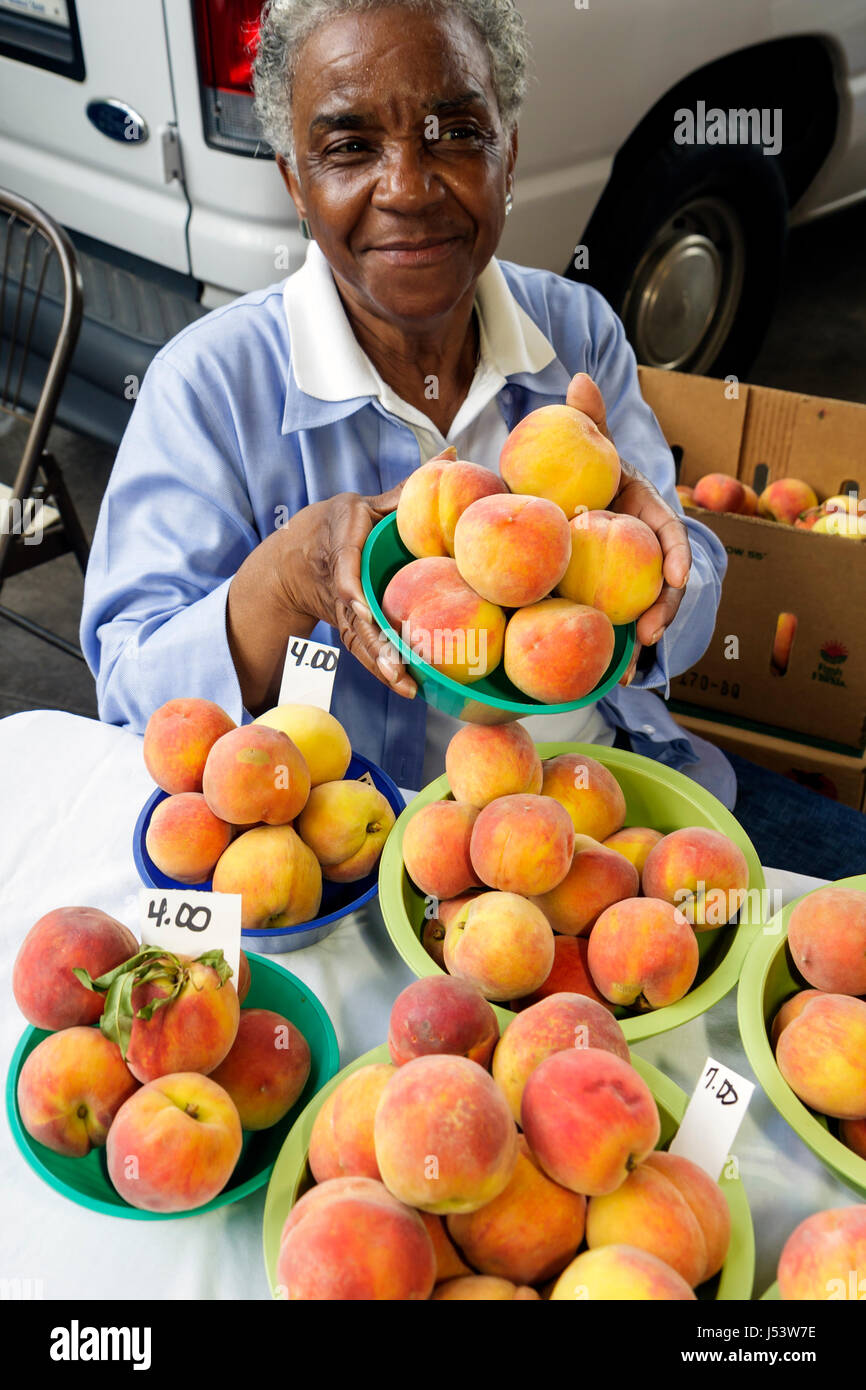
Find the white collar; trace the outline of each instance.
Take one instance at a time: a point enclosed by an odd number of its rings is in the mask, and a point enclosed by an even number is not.
[[[286,279],[283,290],[283,303],[291,341],[292,368],[299,390],[320,400],[341,401],[367,396],[381,397],[383,381],[356,339],[339,294],[328,261],[315,241],[309,243],[304,265]],[[482,361],[504,378],[513,374],[538,372],[556,358],[553,346],[512,295],[498,261],[493,257],[478,278],[475,301],[481,325]]]

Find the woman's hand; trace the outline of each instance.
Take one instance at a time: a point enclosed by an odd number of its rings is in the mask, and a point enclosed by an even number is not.
[[[366,601],[361,582],[361,552],[372,529],[381,519],[396,509],[403,483],[384,494],[368,498],[347,491],[301,509],[284,529],[284,552],[280,572],[288,610],[325,622],[337,629],[342,644],[375,676],[404,696],[414,697],[417,687],[402,663],[398,652],[376,625]]]
[[[673,620],[682,600],[691,565],[691,553],[687,532],[680,518],[664,500],[654,486],[627,462],[620,460],[622,472],[619,490],[610,505],[609,510],[634,516],[643,521],[657,536],[663,555],[663,586],[657,601],[637,620],[637,640],[632,660],[620,683],[628,686],[633,677],[642,646],[655,645]],[[586,373],[579,373],[571,380],[566,397],[566,404],[587,414],[612,443],[607,426],[605,406],[600,390]]]
[[[395,649],[376,625],[365,600],[360,578],[361,552],[371,530],[384,517],[395,510],[403,484],[373,498],[346,492],[301,509],[282,527],[263,540],[241,565],[230,585],[227,606],[227,636],[245,707],[254,713],[273,705],[278,697],[288,641],[293,637],[308,637],[319,620],[336,628],[345,647],[380,681],[410,699],[418,690]]]

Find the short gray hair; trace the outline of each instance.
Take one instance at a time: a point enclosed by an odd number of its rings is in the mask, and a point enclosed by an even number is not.
[[[292,126],[292,96],[296,62],[303,43],[319,26],[342,14],[367,12],[396,6],[419,13],[440,14],[457,11],[471,22],[488,49],[492,81],[506,135],[513,133],[526,91],[529,47],[524,19],[510,0],[423,0],[269,0],[262,12],[260,36],[254,64],[255,111],[263,134],[275,152],[285,158],[293,172],[298,173]]]

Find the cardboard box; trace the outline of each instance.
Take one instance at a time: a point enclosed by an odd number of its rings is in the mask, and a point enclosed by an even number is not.
[[[694,510],[724,543],[729,559],[715,632],[707,652],[692,669],[672,681],[671,697],[732,716],[827,740],[859,753],[866,744],[866,543],[831,535],[818,535],[759,518]],[[762,491],[769,481],[789,475],[810,483],[820,500],[855,487],[866,497],[866,405],[640,367],[641,388],[679,462],[679,481],[691,485],[709,471],[730,474]],[[773,647],[781,614],[791,614],[797,623],[783,674],[773,664]]]
[[[765,730],[718,722],[672,708],[673,718],[689,732],[696,734],[725,751],[735,753],[843,804],[866,812],[866,756],[847,755],[778,737]]]

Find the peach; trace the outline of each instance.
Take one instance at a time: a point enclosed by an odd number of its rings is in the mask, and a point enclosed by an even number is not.
[[[385,1186],[402,1201],[435,1214],[471,1211],[492,1200],[504,1189],[511,1177],[517,1159],[517,1131],[504,1096],[488,1073],[477,1063],[465,1057],[430,1055],[415,1058],[399,1067],[384,1089],[375,1114],[374,1135],[376,1156]]]
[[[756,515],[758,511],[758,496],[754,488],[744,482],[743,486],[744,498],[740,510],[740,514],[750,516]]]
[[[695,1299],[694,1292],[680,1275],[653,1254],[629,1244],[620,1244],[584,1251],[561,1274],[550,1296],[551,1301],[593,1300],[600,1301],[686,1301]]]
[[[515,1011],[521,1011],[555,994],[570,993],[583,995],[602,1005],[609,1012],[613,1012],[613,1005],[602,996],[593,982],[587,963],[588,943],[585,939],[559,935],[554,937],[554,963],[545,982],[530,994],[511,1001],[508,1007]]]
[[[779,1296],[782,1301],[816,1301],[863,1300],[866,1295],[866,1205],[860,1204],[816,1212],[800,1223],[786,1241],[777,1267]]]
[[[103,1146],[118,1110],[139,1086],[123,1061],[119,1047],[94,1027],[73,1026],[47,1036],[30,1053],[20,1070],[17,1086],[18,1109],[22,1125],[31,1137],[57,1153],[72,1157],[83,1157],[93,1148]]]
[[[635,897],[612,905],[600,915],[591,931],[588,948],[588,966],[593,979],[603,995],[615,1005],[654,1009],[667,1006],[682,998],[692,986],[699,966],[699,950],[695,933],[684,915],[670,904],[659,899]]]
[[[515,723],[487,726],[472,724],[465,725],[454,734],[446,748],[445,769],[451,791],[455,799],[481,808],[505,794],[540,793],[542,782],[542,764],[533,740],[522,724]]]
[[[836,511],[819,515],[810,529],[817,534],[828,534],[850,539],[861,539],[866,533],[866,524],[862,516],[858,517],[845,512]]]
[[[420,938],[426,951],[441,969],[445,971],[444,946],[447,929],[453,917],[478,894],[469,893],[436,904],[437,915],[430,915],[433,909],[433,904],[428,905]]]
[[[563,880],[570,866],[574,843],[574,831],[566,810],[550,798],[528,793],[497,798],[478,813],[471,833],[470,854],[473,869],[483,883],[494,889],[529,896],[548,892]]]
[[[860,1157],[866,1160],[866,1117],[856,1120],[846,1120],[840,1122],[839,1131],[839,1137],[842,1143]]]
[[[477,1275],[453,1278],[437,1286],[432,1296],[432,1301],[540,1301],[540,1296],[537,1291],[527,1286],[517,1286],[507,1280]]]
[[[646,859],[642,876],[642,890],[647,897],[658,898],[676,906],[697,930],[723,926],[731,920],[742,905],[749,882],[749,871],[745,856],[739,846],[721,832],[705,827],[688,827],[679,829],[664,837],[650,852]]]
[[[645,1081],[628,1062],[608,1051],[592,1047],[572,1048],[548,1056],[528,1075],[521,1104],[521,1124],[530,1149],[547,1176],[571,1190],[591,1197],[613,1192],[623,1183],[628,1173],[654,1149],[660,1137],[660,1121],[655,1101]]]
[[[629,1063],[629,1050],[621,1026],[605,1008],[583,995],[562,992],[543,1000],[522,1011],[506,1028],[494,1053],[492,1068],[493,1077],[502,1090],[515,1120],[520,1123],[523,1095],[527,1082],[538,1066],[549,1057],[561,1051],[587,1048],[607,1051],[625,1063]]]
[[[159,1077],[136,1091],[121,1107],[109,1131],[106,1149],[108,1175],[115,1189],[130,1205],[142,1210],[161,1213],[185,1212],[203,1206],[219,1194],[230,1180],[242,1150],[242,1132],[237,1110],[227,1093],[212,1078],[189,1071]]]
[[[465,894],[466,890],[483,886],[470,859],[470,845],[473,828],[479,813],[477,808],[466,803],[445,800],[430,803],[417,811],[407,823],[403,837],[402,850],[406,872],[422,893],[439,900],[446,900]]]
[[[683,509],[692,509],[695,507],[694,492],[694,488],[687,485],[678,484],[675,489]]]
[[[308,799],[295,824],[301,838],[313,851],[322,868],[323,878],[340,883],[354,882],[372,873],[396,818],[390,803],[379,789],[362,781],[344,779],[321,783],[311,789]]]
[[[517,1161],[511,1180],[497,1198],[474,1212],[447,1217],[448,1232],[474,1268],[484,1275],[501,1277],[517,1284],[533,1284],[553,1278],[575,1256],[584,1236],[586,1198],[554,1183],[542,1172],[521,1135]]]
[[[455,528],[461,516],[470,505],[486,496],[508,492],[505,483],[491,469],[443,454],[425,463],[408,476],[401,491],[396,513],[397,530],[404,545],[416,558],[443,556],[453,557]]]
[[[586,414],[563,404],[544,406],[531,412],[510,433],[500,455],[500,473],[513,493],[545,497],[559,505],[569,519],[579,508],[596,509],[607,507],[618,490],[621,471],[617,449]]]
[[[835,994],[866,995],[866,892],[857,889],[832,886],[817,890],[800,901],[791,914],[788,925],[788,944],[794,961],[802,976],[818,990]]]
[[[614,850],[623,855],[634,865],[639,875],[642,874],[646,859],[650,851],[663,837],[663,833],[650,827],[631,826],[620,829],[602,841],[606,847]]]
[[[615,647],[615,634],[609,619],[596,609],[555,596],[519,609],[509,619],[505,632],[503,661],[506,676],[522,693],[544,704],[575,703],[596,688],[608,669]]]
[[[557,588],[558,594],[578,604],[586,604],[603,612],[615,626],[636,621],[658,598],[663,584],[661,547],[653,530],[637,517],[605,511],[587,511],[573,517],[569,524],[571,536],[571,554],[568,566]]]
[[[431,1054],[443,1054],[467,1056],[487,1069],[500,1035],[498,1021],[492,1008],[475,987],[459,979],[446,976],[431,976],[414,981],[397,996],[390,1012],[388,1046],[394,1066],[400,1066],[416,1057]]]
[[[801,1101],[812,1109],[838,1119],[860,1119],[866,1117],[866,1002],[842,994],[823,994],[806,1002],[798,1016],[784,1028],[777,1043],[776,1061],[782,1076]]]
[[[814,490],[807,484],[796,478],[779,478],[769,484],[760,495],[758,502],[758,515],[786,524],[793,524],[800,514],[817,506],[818,500]]]
[[[587,835],[599,841],[604,840],[622,827],[626,813],[625,797],[614,775],[601,763],[589,756],[580,754],[562,754],[543,760],[543,775],[542,794],[558,801],[568,812],[576,833]]]
[[[426,1300],[431,1296],[436,1274],[436,1252],[420,1215],[396,1199],[380,1182],[360,1176],[328,1180],[304,1194],[291,1210],[283,1228],[277,1267],[278,1288],[291,1301],[391,1301]]]
[[[263,725],[249,724],[226,733],[213,745],[204,768],[203,791],[209,807],[221,820],[240,826],[251,826],[263,821],[266,825],[283,825],[293,820],[304,807],[310,792],[310,774],[302,755],[286,734]]]
[[[138,941],[123,924],[95,907],[66,907],[55,909],[44,915],[30,928],[19,949],[12,971],[12,989],[19,1008],[29,1023],[38,1028],[53,1031],[97,1022],[103,1012],[104,996],[89,990],[72,972],[81,967],[94,979],[106,974],[132,957],[138,950]]]
[[[277,729],[286,735],[299,750],[310,773],[311,786],[343,778],[351,762],[352,752],[348,735],[338,720],[330,713],[316,706],[301,704],[284,704],[276,707],[259,716],[253,723]]]
[[[820,997],[821,991],[813,989],[804,989],[791,996],[778,1010],[773,1019],[770,1032],[770,1041],[774,1050],[783,1029],[798,1016],[809,999]]]
[[[309,1164],[314,1177],[319,1184],[335,1178],[356,1176],[381,1179],[374,1144],[374,1119],[377,1106],[385,1087],[396,1071],[390,1063],[378,1063],[361,1067],[344,1078],[326,1099],[317,1114],[312,1128],[309,1149]]]
[[[639,875],[634,866],[623,856],[603,846],[589,836],[575,835],[574,851],[570,867],[564,879],[550,891],[533,899],[556,932],[573,936],[588,935],[595,921],[604,910],[619,901],[633,897],[639,892]]]
[[[469,684],[481,679],[498,666],[502,656],[505,631],[505,615],[500,607],[482,598],[461,577],[455,561],[446,557],[414,560],[399,570],[386,587],[382,600],[382,609],[388,621],[418,658],[458,683]]]
[[[501,1001],[530,992],[542,984],[550,972],[554,956],[554,937],[550,926],[540,909],[518,894],[503,892],[479,894],[454,915],[447,929],[444,944],[444,964],[449,973],[481,992],[485,999]]]
[[[279,1122],[298,1100],[306,1084],[311,1068],[310,1048],[302,1032],[286,1018],[274,1011],[252,1008],[241,1010],[237,1035],[226,1057],[210,1075],[229,1095],[237,1108],[243,1130],[249,1131],[264,1130]]]
[[[146,834],[146,847],[149,857],[160,872],[182,884],[201,884],[211,879],[214,867],[232,839],[232,827],[211,811],[202,793],[188,792],[169,796],[154,808]]]
[[[240,894],[242,898],[242,930],[252,930],[291,926],[316,918],[321,902],[322,890],[322,873],[313,851],[303,842],[291,826],[260,826],[247,831],[234,840],[218,861],[213,877],[213,891]]]
[[[484,497],[471,505],[458,520],[454,535],[454,558],[462,578],[483,598],[504,608],[517,608],[538,602],[553,590],[565,573],[571,550],[568,522],[560,507],[542,497],[506,494]]]
[[[472,1271],[462,1258],[449,1236],[444,1218],[427,1212],[420,1212],[419,1214],[433,1245],[436,1258],[436,1284],[464,1276],[472,1276]]]
[[[211,1073],[227,1055],[237,1035],[240,1011],[236,990],[230,980],[231,971],[224,959],[211,963],[208,956],[195,960],[151,947],[136,956],[125,980],[120,977],[110,985],[112,991],[132,990],[128,1006],[132,1017],[125,1021],[123,1009],[112,1008],[111,997],[101,1024],[104,1032],[120,1045],[128,1067],[138,1081],[149,1082],[169,1073],[186,1072]]]
[[[204,767],[211,748],[219,738],[236,727],[234,721],[217,705],[209,700],[191,698],[170,700],[152,713],[145,729],[143,747],[144,761],[148,771],[158,786],[170,794],[201,791]]]
[[[615,1192],[589,1199],[586,1227],[588,1248],[630,1243],[653,1254],[677,1271],[691,1288],[697,1287],[718,1272],[726,1257],[730,1239],[730,1211],[718,1185],[698,1165],[688,1159],[663,1152],[650,1154],[628,1176]]]
[[[741,513],[745,502],[745,493],[743,485],[737,478],[723,473],[711,473],[700,478],[694,488],[694,502],[697,506],[719,513]]]

